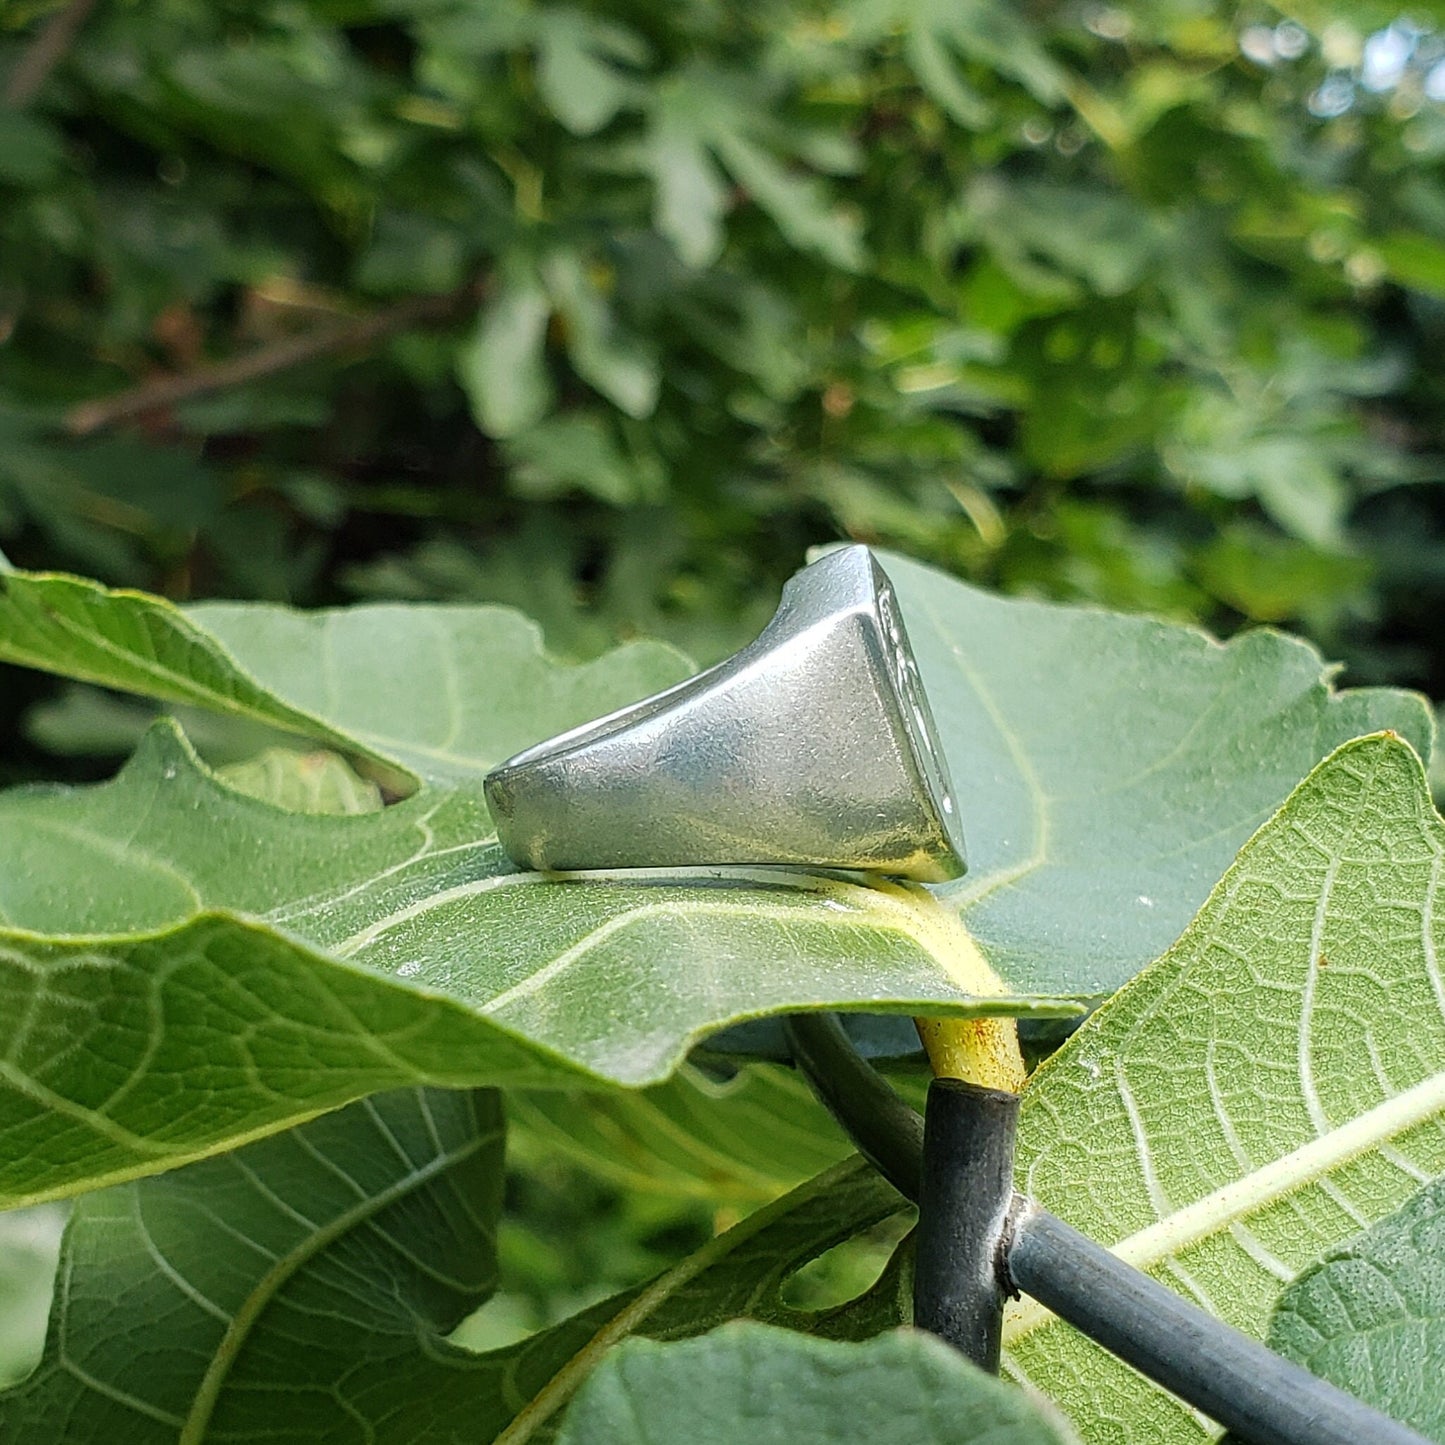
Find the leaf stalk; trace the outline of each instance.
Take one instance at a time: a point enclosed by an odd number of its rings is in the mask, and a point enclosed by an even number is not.
[[[959,1080],[986,1089],[1018,1094],[1026,1083],[1027,1071],[1020,1047],[1016,1020],[1011,1017],[982,1017],[978,1018],[915,1018],[914,1023],[936,1078]]]

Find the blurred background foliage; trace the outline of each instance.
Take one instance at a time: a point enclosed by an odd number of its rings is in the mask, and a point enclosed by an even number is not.
[[[895,546],[990,587],[1198,620],[1223,634],[1260,622],[1304,631],[1356,681],[1445,690],[1445,5],[1312,0],[1277,7],[1180,0],[1125,7],[1084,0],[547,0],[0,0],[0,547],[19,566],[68,569],[175,597],[238,596],[313,605],[379,598],[503,601],[541,619],[555,652],[583,657],[633,633],[663,634],[710,661],[755,632],[809,544],[844,537]],[[649,1184],[598,1163],[650,1135],[634,1120],[550,1121],[542,1105],[520,1103],[505,1309],[476,1338],[491,1341],[648,1272],[790,1181],[787,1170],[719,1164],[700,1189],[669,1163]],[[136,731],[136,709],[0,670],[0,780],[100,774]],[[55,1215],[12,1220],[20,1276],[54,1236]],[[672,1135],[691,1139],[700,1122],[673,1098]]]
[[[502,600],[540,616],[556,651],[585,655],[631,632],[664,633],[708,659],[756,628],[808,543],[844,536],[896,546],[992,587],[1198,619],[1221,632],[1260,621],[1302,629],[1361,680],[1389,679],[1445,694],[1445,648],[1435,624],[1444,596],[1445,8],[1403,14],[1351,0],[1278,9],[1175,0],[1124,9],[1081,0],[1019,6],[995,0],[595,0],[591,3],[453,0],[9,0],[0,20],[0,544],[18,565],[61,567],[183,598],[224,594],[312,604],[376,597]]]

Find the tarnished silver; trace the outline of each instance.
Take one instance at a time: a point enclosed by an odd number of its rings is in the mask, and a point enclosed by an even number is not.
[[[937,883],[964,873],[964,847],[957,809],[935,728],[892,587],[867,547],[853,546],[826,555],[788,580],[776,615],[757,639],[731,658],[670,689],[529,748],[501,764],[485,778],[486,797],[506,852],[523,867],[546,870],[773,864],[867,871]]]

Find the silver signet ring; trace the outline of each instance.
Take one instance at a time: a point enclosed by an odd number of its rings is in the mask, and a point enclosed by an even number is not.
[[[500,764],[485,779],[485,795],[503,847],[518,865],[545,871],[765,864],[865,871],[935,883],[955,878],[965,870],[963,840],[947,770],[892,587],[867,547],[851,546],[828,554],[789,579],[774,617],[758,638],[733,657],[670,689],[532,747]]]

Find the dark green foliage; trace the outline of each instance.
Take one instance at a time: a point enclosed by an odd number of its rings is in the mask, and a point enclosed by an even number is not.
[[[314,602],[351,594],[519,601],[546,612],[558,647],[590,653],[620,633],[666,631],[708,656],[746,635],[807,543],[832,534],[898,544],[993,585],[1201,618],[1227,630],[1242,620],[1291,621],[1369,677],[1445,686],[1434,618],[1443,592],[1439,350],[1445,338],[1445,111],[1428,8],[1416,10],[1403,67],[1362,69],[1362,41],[1393,12],[1325,5],[1302,28],[1262,9],[959,6],[852,0],[772,6],[359,0],[202,5],[99,6],[27,105],[0,113],[0,321],[7,337],[0,397],[0,543],[30,565],[60,565],[185,596],[221,593]],[[105,419],[82,404],[320,335],[309,362]],[[32,2],[0,21],[0,71],[17,67],[58,7]]]

